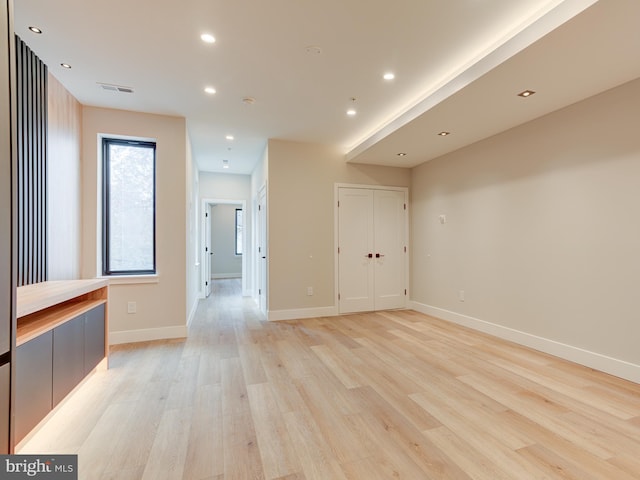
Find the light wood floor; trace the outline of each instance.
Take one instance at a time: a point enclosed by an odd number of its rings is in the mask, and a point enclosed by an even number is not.
[[[249,300],[238,298],[239,281],[216,281],[214,295],[201,303],[187,341],[154,342],[113,348],[110,371],[96,374],[86,382],[24,447],[21,453],[79,453],[81,480],[271,479],[372,480],[379,479],[598,479],[617,480],[640,479],[640,386],[410,311],[386,312],[285,322],[262,322]]]

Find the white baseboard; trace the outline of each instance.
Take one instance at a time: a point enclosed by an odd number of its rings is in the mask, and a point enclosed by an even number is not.
[[[470,328],[528,347],[613,375],[640,384],[640,365],[634,364],[545,338],[461,314],[436,307],[413,301],[409,303],[409,307],[419,312]]]
[[[114,345],[147,341],[156,340],[180,338],[187,338],[187,325],[182,325],[180,326],[176,326],[156,328],[132,330],[109,332],[109,344]]]
[[[294,309],[270,311],[268,313],[268,320],[271,321],[292,320],[297,319],[321,317],[331,316],[335,316],[338,314],[336,306],[330,306],[328,307],[320,307],[300,309]]]

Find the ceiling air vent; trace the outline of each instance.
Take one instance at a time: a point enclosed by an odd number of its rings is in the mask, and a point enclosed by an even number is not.
[[[98,83],[99,86],[104,90],[117,92],[124,93],[134,93],[134,91],[132,87],[121,86],[103,83]]]

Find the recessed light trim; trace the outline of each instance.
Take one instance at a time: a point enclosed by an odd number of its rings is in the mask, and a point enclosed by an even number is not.
[[[396,154],[398,155],[396,156],[403,157],[409,155],[405,152],[400,152]]]
[[[29,26],[28,29],[33,33],[38,34],[42,34],[43,32],[39,27],[33,26]]]
[[[519,96],[525,98],[529,97],[535,94],[536,92],[532,90],[525,90],[517,94]]]
[[[388,72],[383,75],[383,79],[389,81],[394,79],[395,78],[395,74],[391,72]]]
[[[203,42],[210,44],[212,44],[216,42],[216,40],[214,36],[208,33],[202,33],[200,37]]]
[[[234,136],[229,134],[230,135],[227,135],[225,136],[226,140],[232,141],[233,139],[234,141]]]
[[[59,64],[64,68],[66,69],[70,69],[72,68],[70,64],[64,63]]]
[[[440,136],[447,136],[451,134],[451,132],[446,131],[442,131],[437,134]]]
[[[358,112],[354,109],[348,109],[346,112],[347,115],[350,116],[355,116],[357,113]]]
[[[205,93],[212,95],[216,93],[216,89],[215,88],[211,86],[208,86],[204,88]]]

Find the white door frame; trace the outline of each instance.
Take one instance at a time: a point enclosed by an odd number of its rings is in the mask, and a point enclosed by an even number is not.
[[[247,281],[247,254],[248,238],[246,226],[247,225],[246,200],[242,200],[207,198],[201,199],[201,212],[203,212],[201,216],[201,238],[202,242],[200,250],[201,265],[203,265],[201,279],[200,297],[205,298],[206,269],[202,263],[210,260],[205,252],[205,239],[206,219],[204,214],[207,210],[208,205],[224,204],[229,205],[242,205],[243,216],[245,228],[243,232],[243,244],[242,267],[242,296],[248,296]]]
[[[407,207],[405,211],[405,234],[407,253],[405,256],[405,283],[407,294],[405,297],[405,307],[410,299],[409,268],[410,243],[409,230],[409,187],[388,186],[356,184],[340,183],[335,183],[334,186],[334,305],[339,315],[339,257],[338,253],[339,241],[339,211],[338,207],[339,191],[340,188],[359,188],[373,190],[385,190],[400,191],[404,192]]]

